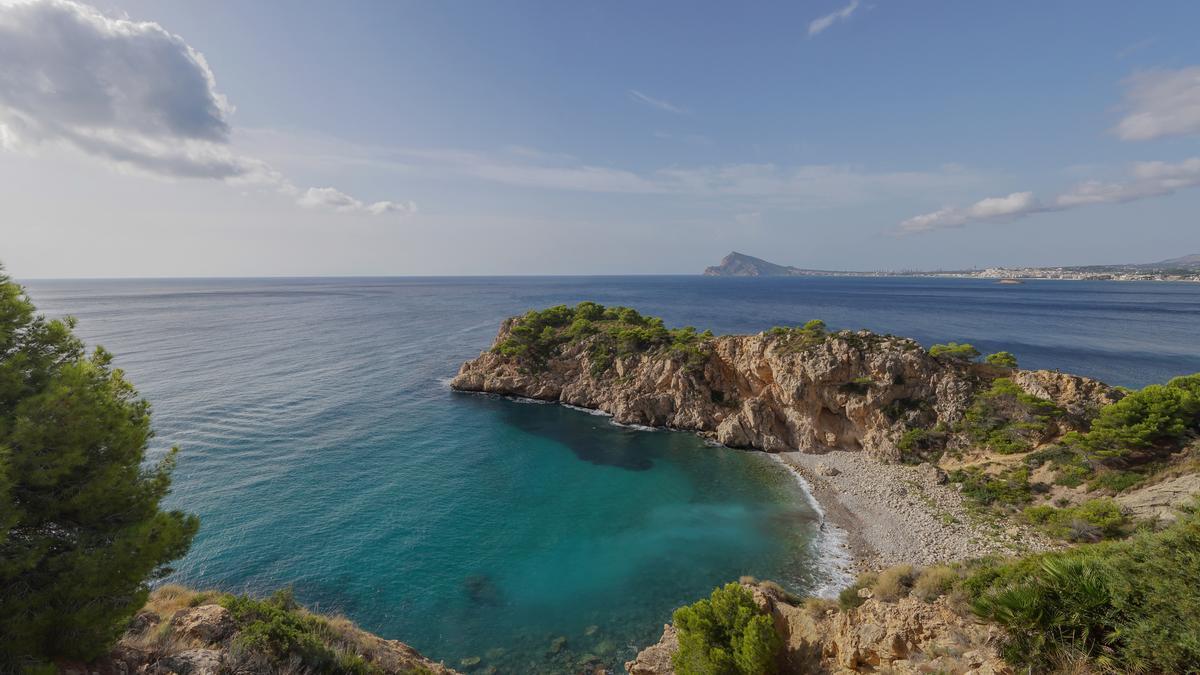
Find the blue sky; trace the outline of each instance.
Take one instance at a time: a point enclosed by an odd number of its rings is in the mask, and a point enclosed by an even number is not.
[[[692,273],[736,249],[783,263],[817,268],[882,269],[1149,261],[1200,250],[1200,40],[1200,5],[1190,2],[963,3],[837,2],[745,3],[185,2],[111,0],[92,4],[0,2],[0,178],[1,260],[18,276],[114,276],[356,274]]]

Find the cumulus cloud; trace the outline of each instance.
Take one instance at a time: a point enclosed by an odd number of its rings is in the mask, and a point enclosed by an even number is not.
[[[1121,139],[1131,141],[1144,141],[1168,136],[1200,134],[1200,65],[1175,70],[1160,70],[1140,73],[1126,79],[1125,103],[1128,109],[1127,113],[1120,121],[1114,131]]]
[[[310,188],[301,193],[296,202],[304,208],[325,209],[346,213],[365,213],[373,215],[378,215],[391,212],[415,213],[417,209],[416,205],[411,202],[403,203],[388,201],[380,201],[372,203],[365,203],[332,187]]]
[[[215,78],[203,55],[156,23],[109,17],[92,7],[69,0],[0,0],[0,149],[13,150],[45,143],[65,145],[115,166],[167,178],[203,178],[275,188],[292,195],[298,191],[264,161],[236,154],[230,147],[232,105],[217,91]],[[365,205],[365,213],[385,212],[392,209]]]
[[[860,4],[860,0],[852,0],[849,4],[842,8],[836,11],[813,20],[808,27],[808,33],[809,37],[815,36],[829,28],[834,24],[840,21],[848,20],[858,8]]]
[[[1175,163],[1157,161],[1136,163],[1132,166],[1127,180],[1118,182],[1085,181],[1047,201],[1038,200],[1031,192],[1014,193],[1004,197],[987,198],[965,208],[948,207],[902,221],[898,229],[899,233],[910,234],[963,226],[974,223],[1010,221],[1038,213],[1060,211],[1093,204],[1121,203],[1171,194],[1182,189],[1200,186],[1200,158],[1191,158]]]
[[[636,90],[630,89],[627,93],[631,99],[638,102],[657,109],[678,114],[687,114],[687,110],[668,101],[663,99],[653,97]]]

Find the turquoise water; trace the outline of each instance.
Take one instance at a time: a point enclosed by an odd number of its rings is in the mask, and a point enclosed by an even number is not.
[[[195,586],[261,593],[290,583],[303,602],[346,614],[366,628],[453,664],[476,655],[505,673],[575,672],[587,661],[616,665],[657,637],[672,608],[744,573],[778,580],[802,593],[828,581],[814,550],[815,516],[794,478],[766,456],[707,446],[691,434],[621,428],[585,411],[450,392],[445,381],[490,343],[500,319],[528,308],[585,299],[633,305],[670,322],[741,333],[823,317],[833,327],[866,327],[931,341],[968,340],[986,350],[1009,349],[1028,366],[1059,367],[1134,387],[1200,369],[1200,285],[1035,283],[1010,288],[969,280],[843,279],[754,280],[654,277],[649,278],[66,281],[29,283],[31,294],[45,312],[78,316],[83,336],[116,352],[118,362],[155,406],[155,454],[174,444],[182,449],[171,503],[201,515],[202,531],[171,579]],[[556,655],[547,651],[560,635],[568,646]]]

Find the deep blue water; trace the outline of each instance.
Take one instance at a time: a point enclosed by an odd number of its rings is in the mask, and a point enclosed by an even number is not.
[[[745,333],[821,317],[833,328],[860,328],[911,336],[923,342],[970,341],[985,351],[1010,350],[1028,367],[1055,367],[1134,387],[1200,370],[1200,285],[1047,281],[1007,287],[980,280],[838,278],[720,279],[696,277],[479,278],[37,281],[26,284],[41,309],[51,315],[73,314],[88,342],[107,346],[154,406],[155,454],[174,444],[182,449],[170,503],[201,515],[203,529],[173,578],[189,585],[261,592],[292,583],[301,601],[346,614],[371,631],[402,640],[451,665],[475,655],[504,672],[565,672],[593,654],[615,665],[656,637],[672,608],[744,573],[775,579],[802,593],[826,581],[813,549],[814,514],[793,478],[765,455],[709,447],[690,434],[622,429],[604,418],[565,408],[453,393],[444,384],[462,362],[488,346],[501,319],[529,308],[585,300],[632,305],[669,323]],[[557,636],[568,638],[562,654],[546,654]]]

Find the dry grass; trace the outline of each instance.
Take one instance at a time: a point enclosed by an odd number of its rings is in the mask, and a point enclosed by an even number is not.
[[[804,609],[812,619],[817,620],[824,618],[829,611],[837,611],[839,607],[838,603],[831,599],[811,597],[804,600]]]
[[[801,598],[790,592],[774,581],[765,580],[758,583],[758,587],[768,594],[777,599],[793,605],[801,603]]]
[[[894,602],[908,594],[916,577],[916,572],[912,565],[902,564],[887,569],[880,573],[872,588],[873,596],[881,601]]]
[[[181,609],[191,606],[191,600],[198,594],[192,590],[177,584],[167,584],[154,589],[151,593],[143,610],[152,612],[161,619],[168,619]]]
[[[943,566],[938,566],[923,569],[912,584],[912,593],[922,601],[931,602],[950,591],[959,577],[958,573],[951,567]]]

